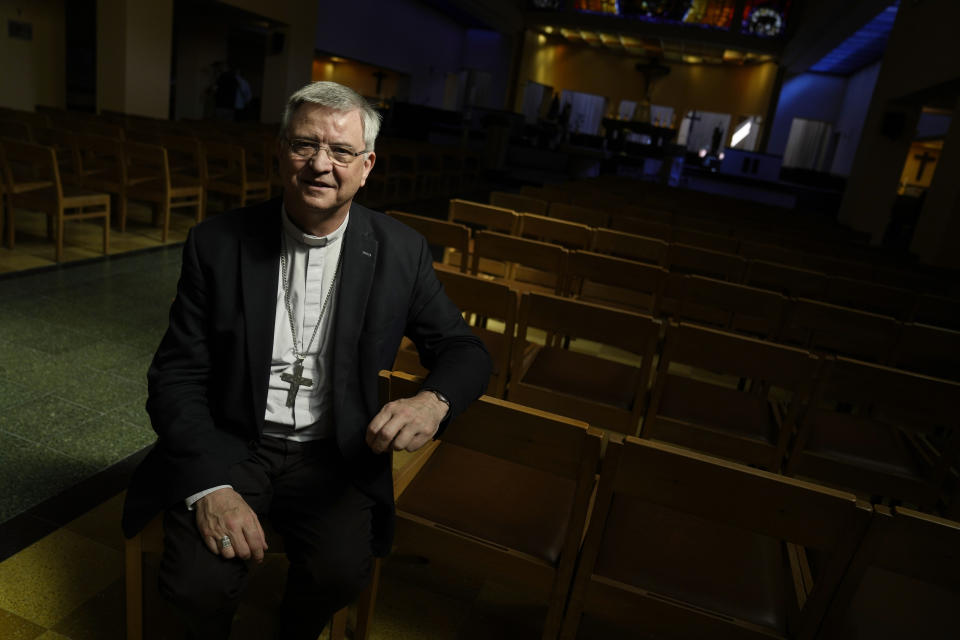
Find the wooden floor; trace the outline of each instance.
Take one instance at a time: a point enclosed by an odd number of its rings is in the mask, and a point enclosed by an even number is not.
[[[14,249],[9,249],[0,245],[0,274],[57,265],[54,258],[55,246],[46,236],[46,215],[37,212],[16,210],[16,235]],[[161,242],[161,229],[152,225],[150,208],[132,201],[128,209],[127,228],[123,233],[113,226],[110,233],[110,254],[114,255],[161,246],[182,243],[194,221],[190,216],[173,211],[168,239],[166,243]],[[99,222],[77,221],[66,223],[64,238],[64,264],[102,257],[102,226]]]

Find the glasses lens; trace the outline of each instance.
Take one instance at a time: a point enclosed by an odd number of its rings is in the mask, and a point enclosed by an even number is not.
[[[289,141],[289,147],[291,152],[298,157],[306,159],[311,158],[318,152],[320,145],[309,141],[293,139]]]

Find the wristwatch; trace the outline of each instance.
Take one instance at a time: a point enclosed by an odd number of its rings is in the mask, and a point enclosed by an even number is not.
[[[434,388],[423,388],[422,391],[428,391],[434,394],[436,398],[447,406],[447,412],[441,421],[446,419],[448,417],[450,410],[450,403],[447,397],[443,393],[438,390]]]

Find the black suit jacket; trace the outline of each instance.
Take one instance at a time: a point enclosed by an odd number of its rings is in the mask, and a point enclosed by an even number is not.
[[[187,237],[177,294],[170,312],[170,324],[148,372],[149,390],[148,411],[159,440],[134,474],[124,507],[123,528],[128,537],[140,530],[156,513],[197,492],[229,482],[228,468],[251,455],[262,435],[272,350],[279,268],[281,203],[279,199],[216,216],[196,226]],[[334,311],[332,376],[333,416],[338,446],[352,472],[354,483],[377,502],[374,514],[375,553],[388,552],[393,530],[392,476],[390,454],[375,455],[365,443],[366,426],[379,409],[377,380],[380,369],[390,369],[403,334],[416,342],[424,365],[431,372],[423,385],[440,390],[450,401],[450,414],[442,427],[485,391],[491,364],[482,342],[470,330],[436,278],[428,245],[421,235],[385,215],[353,203],[343,242],[341,271]]]

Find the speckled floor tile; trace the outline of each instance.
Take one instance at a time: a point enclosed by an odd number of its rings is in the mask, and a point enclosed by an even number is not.
[[[142,385],[125,378],[95,370],[86,366],[74,367],[71,375],[57,387],[51,390],[51,394],[98,412],[107,412],[138,399],[142,393]]]
[[[132,425],[115,412],[103,415],[94,417],[78,425],[74,429],[63,432],[55,447],[64,453],[98,469],[104,468],[154,442],[156,435],[149,427]]]
[[[29,366],[37,362],[43,361],[48,359],[48,355],[26,344],[9,341],[5,339],[0,341],[0,375],[6,375],[12,379],[15,379],[15,374],[25,367]]]
[[[19,405],[4,418],[3,431],[66,453],[58,444],[79,426],[100,413],[49,394]]]
[[[151,352],[106,338],[102,338],[96,341],[86,344],[62,356],[63,361],[68,362],[76,366],[85,366],[98,371],[108,372],[120,375],[127,365],[134,362],[139,363],[144,361],[148,364],[152,356]]]
[[[0,521],[4,521],[57,494],[98,471],[93,465],[78,460],[55,450],[7,433],[0,430],[0,486],[5,488],[0,494]]]
[[[7,411],[14,410],[17,406],[29,401],[34,398],[45,393],[45,390],[17,383],[9,379],[0,372],[0,411]],[[0,429],[3,425],[4,419],[0,417]]]
[[[0,315],[0,332],[7,341],[20,343],[42,352],[55,355],[61,354],[96,340],[93,335],[58,326],[39,318],[13,313]]]
[[[43,635],[45,628],[12,613],[0,609],[0,638],[7,640],[35,640]]]
[[[47,628],[53,628],[84,603],[116,581],[121,574],[123,554],[66,529],[59,529],[0,564],[0,608]]]
[[[38,640],[74,640],[74,639],[60,634],[52,630],[48,630],[36,639]]]

